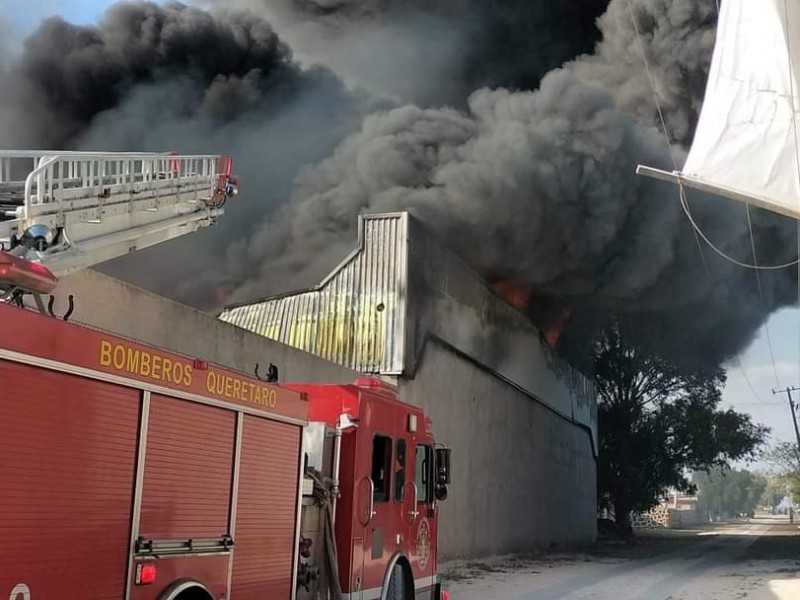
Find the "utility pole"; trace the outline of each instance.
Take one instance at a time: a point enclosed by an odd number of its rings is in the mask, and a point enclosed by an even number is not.
[[[788,398],[792,416],[792,422],[794,426],[798,446],[798,450],[800,453],[800,429],[798,429],[798,425],[795,408],[795,404],[792,398],[791,392],[796,391],[800,391],[800,388],[796,387],[788,387],[784,390],[779,390],[773,389],[773,395],[777,394],[786,393]]]
[[[800,388],[794,386],[790,388],[788,387],[784,390],[779,390],[773,389],[773,395],[783,393],[787,394],[792,416],[792,421],[796,436],[798,447],[798,453],[800,453],[800,430],[798,427],[794,402],[792,398],[792,391],[799,391]],[[790,524],[794,524],[794,515],[793,506],[790,506],[789,515]]]

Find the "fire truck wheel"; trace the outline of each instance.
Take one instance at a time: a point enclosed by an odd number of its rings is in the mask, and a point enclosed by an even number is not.
[[[198,582],[190,580],[182,580],[174,583],[168,588],[163,593],[159,600],[214,600],[209,591]]]
[[[405,570],[402,564],[398,562],[395,565],[387,587],[386,600],[413,600],[413,589],[409,589],[407,582],[407,578]]]

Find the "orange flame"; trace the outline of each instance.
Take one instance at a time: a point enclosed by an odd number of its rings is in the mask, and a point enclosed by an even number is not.
[[[559,315],[551,325],[551,328],[544,333],[546,339],[551,348],[555,349],[562,334],[568,323],[572,313],[571,309],[564,307],[561,310]]]
[[[492,291],[501,297],[509,304],[521,311],[525,311],[529,307],[534,291],[532,286],[517,283],[511,280],[500,280],[491,285]]]
[[[561,336],[569,321],[572,311],[562,302],[550,295],[537,291],[532,285],[520,283],[507,279],[501,279],[490,285],[492,291],[512,306],[525,313],[537,326],[542,332],[548,344],[551,348],[555,349]]]

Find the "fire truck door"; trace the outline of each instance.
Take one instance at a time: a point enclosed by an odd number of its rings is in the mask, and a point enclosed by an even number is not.
[[[411,561],[414,580],[417,588],[426,588],[433,585],[436,571],[436,560],[438,520],[437,509],[435,504],[433,480],[434,473],[433,468],[434,458],[433,443],[417,440],[413,448],[409,447],[410,464],[411,470],[409,476],[414,485],[409,485],[409,491],[412,498],[408,504],[410,521],[409,536],[409,557]]]
[[[400,517],[402,505],[395,500],[396,489],[395,468],[398,435],[393,435],[393,407],[371,403],[361,423],[362,449],[359,453],[359,471],[363,476],[356,490],[360,497],[359,503],[363,508],[359,513],[358,523],[362,529],[363,549],[363,560],[362,581],[354,582],[352,589],[364,590],[364,598],[370,598],[381,589],[389,561],[405,540],[408,525]]]

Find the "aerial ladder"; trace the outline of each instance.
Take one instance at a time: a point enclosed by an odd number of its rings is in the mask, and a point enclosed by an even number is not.
[[[40,311],[45,312],[42,296],[53,291],[59,277],[137,250],[173,239],[212,225],[223,215],[225,202],[238,194],[237,182],[232,173],[232,158],[225,155],[183,155],[175,153],[67,152],[0,151],[0,301],[22,304],[24,297],[31,295]]]

